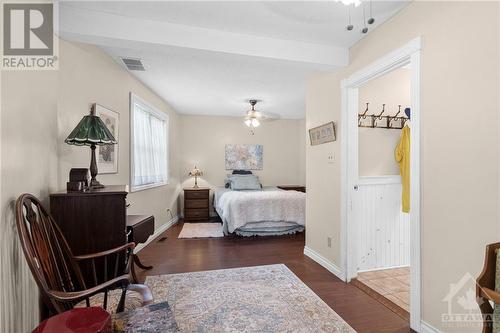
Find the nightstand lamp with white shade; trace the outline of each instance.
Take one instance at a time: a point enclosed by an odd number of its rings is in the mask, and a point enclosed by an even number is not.
[[[195,168],[191,171],[189,172],[189,176],[194,177],[195,177],[195,183],[193,187],[193,188],[197,188],[199,187],[197,183],[197,178],[202,176],[203,174],[203,173],[196,165]]]

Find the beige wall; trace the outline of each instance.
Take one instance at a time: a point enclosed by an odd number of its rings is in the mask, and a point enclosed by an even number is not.
[[[440,315],[448,310],[444,301],[451,283],[456,283],[467,271],[476,277],[483,265],[484,245],[498,240],[499,226],[497,205],[499,201],[498,174],[499,165],[498,152],[499,125],[498,121],[499,63],[499,11],[497,2],[418,2],[410,4],[398,14],[350,49],[351,65],[346,69],[334,74],[316,76],[308,83],[306,127],[312,127],[331,120],[340,121],[340,80],[418,36],[422,36],[421,93],[422,126],[421,143],[421,212],[422,314],[423,320],[444,331],[460,331],[443,327]],[[339,162],[340,140],[333,143],[307,148],[307,245],[340,267],[340,164],[328,165],[323,157],[332,151]],[[327,248],[326,236],[333,236],[333,248]],[[481,331],[473,328],[468,331]]]
[[[298,184],[302,185],[306,185],[306,146],[309,141],[309,135],[306,129],[306,124],[305,118],[300,120],[299,131],[299,171],[300,179]]]
[[[241,117],[203,116],[183,116],[181,118],[180,136],[182,156],[180,166],[181,179],[184,187],[190,187],[194,184],[194,180],[188,176],[189,171],[196,165],[204,172],[204,176],[199,180],[199,185],[213,188],[219,186],[224,186],[224,178],[232,171],[225,170],[225,144],[263,144],[263,170],[256,170],[252,172],[260,177],[261,183],[265,186],[273,185],[296,184],[300,185],[304,184],[305,174],[304,164],[305,160],[305,124],[303,120],[275,120],[263,123],[260,127],[255,130],[255,134],[251,135],[250,130],[244,125]]]
[[[129,93],[132,92],[168,115],[169,119],[170,140],[169,145],[169,185],[131,193],[127,197],[131,205],[127,211],[132,214],[154,214],[156,228],[171,219],[166,209],[171,209],[174,217],[177,213],[177,199],[180,191],[179,170],[180,147],[179,142],[180,131],[179,126],[179,117],[170,106],[116,63],[113,59],[95,46],[77,43],[71,43],[61,40],[60,47],[61,68],[60,73],[61,89],[58,110],[58,133],[57,146],[59,158],[59,187],[64,187],[69,177],[69,170],[74,167],[89,167],[89,157],[90,151],[88,147],[70,146],[63,141],[84,115],[88,113],[90,104],[95,102],[119,113],[120,127],[118,140],[119,144],[119,162],[117,174],[107,174],[99,175],[98,179],[104,184],[129,184],[130,171],[129,104]]]
[[[48,204],[48,193],[57,189],[57,157],[56,142],[57,123],[56,119],[57,103],[58,73],[54,71],[48,72],[24,72],[2,72],[1,77],[1,152],[2,156],[1,173],[1,194],[0,255],[0,332],[30,332],[38,321],[38,291],[20,248],[14,216],[14,204],[19,195],[26,192],[32,193],[42,199]]]
[[[387,74],[370,81],[359,88],[359,113],[362,114],[366,108],[366,103],[369,103],[369,110],[367,114],[374,114],[378,115],[382,109],[382,105],[385,104],[385,115],[394,116],[398,111],[398,105],[401,105],[401,110],[400,116],[404,115],[404,108],[410,106],[411,70],[404,68],[400,68]],[[359,157],[359,176],[399,175],[399,168],[394,157],[394,150],[400,138],[401,131],[392,129],[369,128],[359,127],[359,149],[358,153]],[[364,122],[368,124],[371,118],[365,118]]]
[[[1,205],[2,212],[0,261],[1,268],[0,297],[1,302],[0,321],[0,332],[29,332],[38,324],[38,292],[19,245],[13,212],[14,200],[24,192],[33,193],[48,205],[48,193],[64,188],[71,167],[88,167],[90,157],[89,148],[69,146],[63,143],[64,139],[88,110],[91,103],[96,102],[120,113],[119,162],[119,173],[112,175],[101,175],[97,177],[105,184],[129,184],[129,91],[134,92],[170,116],[170,185],[128,194],[128,199],[132,205],[129,209],[129,213],[146,213],[155,215],[157,227],[171,219],[166,210],[172,209],[173,216],[177,215],[179,184],[179,116],[163,101],[123,69],[108,56],[96,47],[68,42],[60,40],[60,69],[56,71],[2,72],[1,77]]]

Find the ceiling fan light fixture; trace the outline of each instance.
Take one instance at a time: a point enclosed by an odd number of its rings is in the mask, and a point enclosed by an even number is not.
[[[255,109],[255,105],[257,104],[258,100],[252,99],[248,101],[251,105],[251,109],[247,111],[246,115],[243,122],[246,126],[250,128],[250,131],[253,136],[254,134],[254,129],[255,129],[261,125],[261,119],[266,119],[262,115],[260,111],[256,110]]]

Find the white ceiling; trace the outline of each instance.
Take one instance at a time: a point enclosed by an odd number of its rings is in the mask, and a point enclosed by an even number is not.
[[[242,116],[250,107],[246,100],[255,97],[262,101],[257,105],[257,109],[277,114],[285,118],[303,118],[305,107],[304,95],[305,87],[305,81],[310,72],[310,66],[299,66],[290,62],[243,56],[218,53],[180,48],[170,48],[161,52],[141,51],[117,48],[104,47],[105,51],[112,56],[116,55],[142,58],[146,68],[146,72],[133,72],[139,79],[148,84],[177,110],[184,114]]]
[[[287,118],[301,118],[305,116],[305,82],[312,73],[320,71],[334,71],[348,64],[348,48],[362,38],[362,6],[352,10],[352,19],[355,29],[350,32],[345,30],[347,9],[343,4],[331,1],[313,2],[259,2],[249,1],[221,2],[203,1],[199,2],[102,1],[68,1],[60,4],[60,34],[64,38],[98,45],[117,60],[120,56],[142,58],[147,72],[131,72],[174,107],[181,114],[192,114],[243,116],[248,107],[247,100],[253,98],[263,100],[258,109]],[[371,30],[401,9],[407,1],[373,1],[373,14],[376,21]],[[365,9],[369,17],[369,2]]]

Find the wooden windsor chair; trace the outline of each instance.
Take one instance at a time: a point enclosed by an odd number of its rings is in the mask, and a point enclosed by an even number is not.
[[[140,291],[144,304],[152,302],[151,291],[145,285],[131,285],[132,278],[129,272],[131,262],[130,257],[135,246],[135,243],[128,243],[113,249],[96,253],[77,256],[73,255],[59,227],[37,198],[30,194],[23,194],[16,201],[16,222],[23,251],[29,267],[38,286],[43,300],[52,314],[60,313],[73,308],[76,304],[85,300],[87,307],[90,306],[90,297],[100,293],[104,293],[103,306],[106,310],[108,299],[108,291],[114,289],[121,288],[121,294],[116,311],[121,313],[124,309],[125,298],[127,288]],[[82,264],[90,265],[92,269],[93,281],[85,281],[80,268]]]

